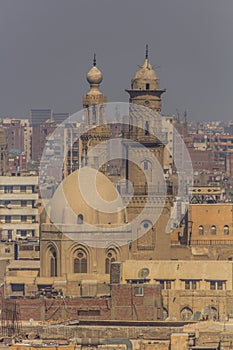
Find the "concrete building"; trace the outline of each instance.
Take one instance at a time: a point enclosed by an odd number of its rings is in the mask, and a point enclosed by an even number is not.
[[[1,175],[5,174],[8,168],[8,158],[7,147],[7,143],[5,131],[1,126],[0,128],[0,175]]]
[[[2,239],[7,240],[11,240],[24,239],[34,237],[39,237],[39,221],[37,204],[38,196],[38,177],[32,176],[0,176],[0,226]]]
[[[116,262],[112,263],[111,280],[113,284],[131,284],[134,288],[139,287],[143,299],[144,287],[148,285],[160,285],[162,290],[164,314],[165,318],[180,320],[199,319],[220,319],[224,320],[228,315],[233,313],[232,303],[233,293],[233,282],[232,278],[233,268],[233,263],[229,261],[193,261],[138,261],[136,262],[131,260],[120,263]]]
[[[28,162],[31,158],[31,135],[32,129],[30,125],[30,123],[28,119],[16,119],[4,118],[2,122],[2,125],[6,133],[6,135],[8,150],[16,150],[21,153],[24,153]]]

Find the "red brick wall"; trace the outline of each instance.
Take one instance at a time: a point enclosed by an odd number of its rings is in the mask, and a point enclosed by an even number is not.
[[[160,286],[154,285],[113,285],[111,291],[111,319],[120,320],[156,320],[162,318],[162,298],[161,293]],[[143,287],[143,296],[135,296],[135,287]]]
[[[153,320],[161,319],[162,311],[162,300],[160,286],[154,285],[113,285],[111,289],[111,297],[105,297],[101,298],[93,297],[83,297],[51,299],[46,298],[42,299],[17,299],[16,302],[20,307],[20,314],[21,320],[29,321],[31,319],[42,321],[56,321],[72,319],[79,320]],[[134,296],[134,288],[139,286],[143,288],[143,296]]]

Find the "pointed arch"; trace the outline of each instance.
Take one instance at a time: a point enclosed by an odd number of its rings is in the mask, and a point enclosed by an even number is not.
[[[186,321],[190,320],[193,314],[193,311],[191,307],[187,306],[186,306],[182,308],[180,312],[180,316],[181,320]]]
[[[79,243],[77,244],[75,244],[71,247],[69,257],[70,255],[70,272],[73,273],[88,273],[90,269],[90,253],[87,247],[86,246]]]
[[[58,275],[58,255],[56,247],[52,244],[51,243],[48,247],[47,254],[47,262],[49,269],[49,273],[48,273],[50,277],[57,277]]]
[[[119,260],[119,248],[114,244],[110,244],[106,247],[105,252],[105,274],[110,274],[111,264],[112,263],[118,260]]]

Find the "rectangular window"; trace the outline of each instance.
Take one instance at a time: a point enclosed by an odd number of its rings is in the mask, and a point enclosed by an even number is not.
[[[6,217],[5,215],[5,223],[11,223],[11,216],[7,215]]]
[[[20,230],[20,233],[21,237],[26,237],[27,235],[27,230]]]
[[[11,288],[12,292],[23,292],[24,294],[24,284],[11,284]]]
[[[165,290],[170,289],[171,289],[172,284],[172,280],[159,280],[159,281],[157,280],[159,283],[161,287],[161,289],[167,289]]]
[[[78,317],[79,316],[100,316],[100,310],[77,310]]]
[[[194,280],[190,283],[192,284],[192,289],[197,289],[197,282],[198,281]]]
[[[22,200],[21,203],[21,207],[26,207],[27,205],[27,201],[26,200]]]
[[[26,192],[26,185],[21,185],[20,188],[20,192]]]
[[[223,290],[223,281],[217,281],[217,289],[219,290]]]
[[[4,186],[4,192],[7,193],[12,193],[13,191],[13,186]]]
[[[150,84],[148,83],[146,83],[146,90],[149,90],[150,88]]]
[[[134,296],[143,296],[144,295],[144,291],[143,287],[135,287],[134,290]]]
[[[216,288],[216,282],[214,281],[210,281],[210,290],[215,290]]]
[[[21,222],[27,222],[27,217],[28,216],[25,215],[21,216]]]
[[[21,245],[19,248],[20,251],[33,251],[33,245]]]
[[[165,288],[165,281],[164,280],[160,280],[159,282],[162,290],[163,289]]]
[[[197,284],[198,280],[184,280],[185,285],[185,289],[188,290],[193,289],[197,289]]]

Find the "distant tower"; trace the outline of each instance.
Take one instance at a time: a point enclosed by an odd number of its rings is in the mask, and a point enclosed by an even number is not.
[[[129,93],[130,97],[129,103],[133,103],[143,105],[152,109],[160,113],[161,111],[161,95],[167,90],[161,90],[159,84],[159,80],[153,68],[150,63],[148,56],[148,45],[146,45],[146,49],[145,60],[143,64],[133,77],[131,81],[131,89],[125,90]]]
[[[104,121],[105,117],[105,110],[104,105],[107,100],[106,98],[99,89],[99,85],[101,84],[103,77],[101,72],[96,66],[96,55],[94,55],[93,66],[87,74],[87,80],[90,85],[90,90],[87,94],[82,97],[83,103],[85,123],[87,125],[96,125],[100,124]]]

